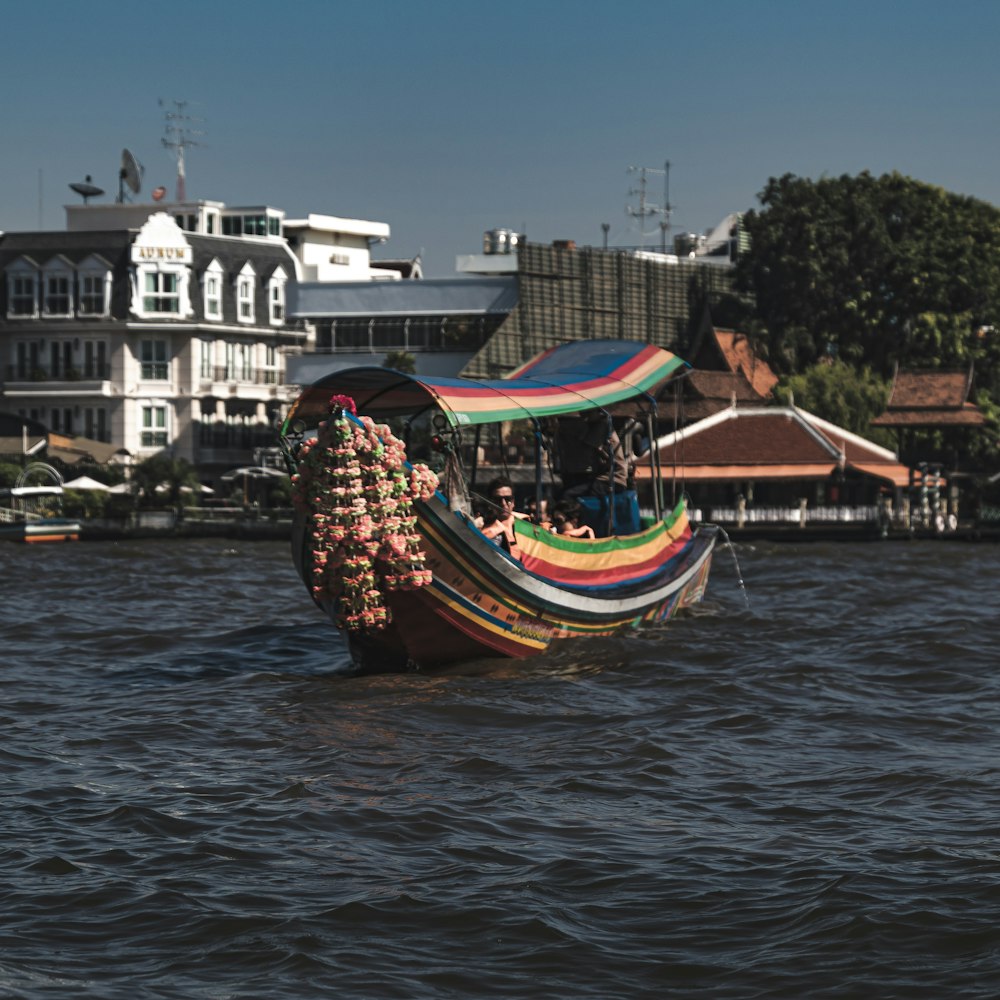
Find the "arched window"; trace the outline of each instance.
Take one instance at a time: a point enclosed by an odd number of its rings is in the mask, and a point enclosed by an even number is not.
[[[255,323],[255,306],[256,274],[249,260],[241,270],[236,278],[237,318],[240,323]]]
[[[204,276],[204,314],[206,318],[219,320],[223,319],[222,300],[222,284],[224,272],[222,267],[218,260],[213,260],[206,270]]]
[[[111,264],[98,255],[92,255],[77,266],[78,302],[77,308],[79,317],[106,317],[110,311],[112,280]]]
[[[287,276],[283,268],[279,266],[272,275],[268,284],[269,322],[273,325],[282,325],[285,321],[285,288],[287,281]]]

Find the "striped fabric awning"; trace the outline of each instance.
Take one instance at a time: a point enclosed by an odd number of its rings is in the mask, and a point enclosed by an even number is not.
[[[479,380],[412,375],[373,366],[340,370],[322,378],[303,392],[288,415],[284,431],[293,419],[324,416],[332,394],[353,398],[358,412],[380,419],[438,407],[453,427],[525,418],[561,415],[608,407],[620,401],[647,394],[688,364],[665,349],[637,342],[612,340],[591,340],[562,345],[546,351],[500,380]]]

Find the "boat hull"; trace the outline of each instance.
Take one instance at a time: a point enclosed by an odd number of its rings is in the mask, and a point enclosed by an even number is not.
[[[348,634],[353,659],[362,672],[396,671],[416,667],[425,668],[484,657],[523,658],[544,654],[554,641],[616,634],[644,623],[661,622],[701,599],[706,586],[717,533],[713,526],[678,534],[677,539],[654,539],[663,557],[659,565],[642,562],[643,554],[632,556],[642,576],[594,586],[562,584],[529,569],[509,556],[436,498],[418,505],[418,523],[426,565],[434,576],[429,586],[386,594],[392,623],[378,631]],[[311,579],[305,521],[296,526],[297,565],[304,581]],[[335,621],[336,603],[326,600],[317,602]],[[580,554],[587,552],[586,542],[578,546]]]
[[[8,522],[0,524],[0,540],[4,540],[34,544],[55,542],[78,541],[80,534],[80,524],[78,520],[65,518],[44,518],[37,520]]]

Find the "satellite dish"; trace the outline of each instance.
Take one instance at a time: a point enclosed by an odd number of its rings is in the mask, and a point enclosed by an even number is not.
[[[104,190],[94,185],[91,176],[87,175],[84,182],[69,183],[69,188],[82,196],[84,204],[88,204],[88,198],[100,196],[104,194]]]
[[[134,194],[140,191],[143,168],[132,153],[127,148],[122,150],[121,167],[119,173],[119,187],[118,202],[122,203],[125,199],[124,190],[125,184]]]

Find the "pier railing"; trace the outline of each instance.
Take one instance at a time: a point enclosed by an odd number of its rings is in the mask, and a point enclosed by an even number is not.
[[[876,523],[879,517],[878,505],[839,506],[813,506],[798,505],[793,507],[749,507],[742,509],[737,506],[729,507],[710,507],[696,513],[705,515],[704,519],[713,523],[728,524],[773,524],[804,525],[808,523],[824,524],[847,523]]]

